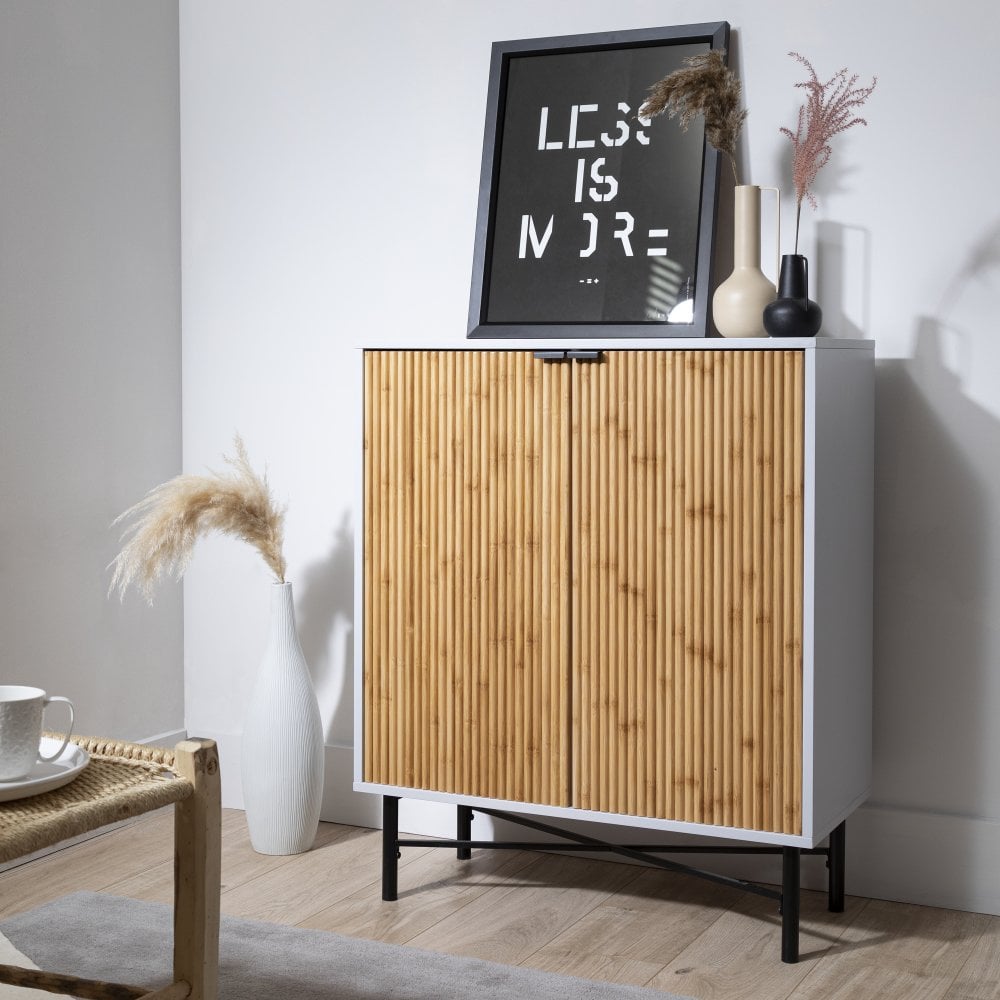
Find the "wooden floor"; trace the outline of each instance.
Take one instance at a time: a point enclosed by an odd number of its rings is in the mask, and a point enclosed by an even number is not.
[[[388,904],[380,900],[380,833],[366,829],[322,823],[315,850],[292,858],[255,855],[250,847],[242,811],[223,812],[223,912],[253,919],[294,924],[600,980],[647,986],[700,998],[823,1000],[1000,1000],[1000,917],[849,897],[845,914],[828,914],[822,894],[803,893],[801,963],[787,966],[780,963],[780,921],[770,900],[670,873],[618,863],[527,853],[477,852],[470,862],[458,862],[451,851],[404,848],[400,871],[400,900]],[[168,810],[0,875],[0,919],[79,889],[168,902],[172,899],[172,813]]]

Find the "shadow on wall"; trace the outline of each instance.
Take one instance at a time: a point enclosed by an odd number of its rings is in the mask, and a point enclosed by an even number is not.
[[[867,335],[863,332],[871,329],[871,309],[870,300],[872,261],[870,232],[866,228],[829,221],[820,221],[816,227],[816,243],[814,272],[809,278],[809,295],[822,305],[824,334],[851,339],[861,339]]]
[[[879,362],[877,369],[876,422],[876,509],[875,768],[873,800],[876,804],[970,817],[1000,817],[1000,734],[994,721],[1000,698],[995,666],[1000,658],[1000,632],[996,619],[998,550],[993,524],[1000,506],[1000,422],[962,389],[975,363],[973,334],[953,328],[942,317],[926,316],[918,319],[913,358]],[[969,280],[995,278],[1000,270],[1000,224],[974,250],[962,272],[946,286],[945,302],[954,303]]]
[[[306,660],[310,667],[323,721],[325,743],[335,745],[350,745],[352,739],[353,686],[354,542],[350,512],[345,512],[335,530],[329,555],[305,569],[297,602],[299,634]]]

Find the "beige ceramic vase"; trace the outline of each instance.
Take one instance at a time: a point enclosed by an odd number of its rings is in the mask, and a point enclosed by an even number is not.
[[[763,309],[776,298],[776,286],[769,281],[760,268],[761,255],[760,250],[761,230],[760,223],[761,187],[756,185],[739,185],[735,189],[734,242],[734,271],[716,290],[713,297],[713,318],[717,329],[722,336],[736,338],[767,337],[763,322]]]

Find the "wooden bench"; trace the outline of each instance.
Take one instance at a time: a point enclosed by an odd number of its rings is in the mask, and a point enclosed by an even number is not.
[[[221,839],[220,774],[215,741],[191,739],[178,743],[174,750],[75,736],[72,741],[87,751],[91,761],[71,783],[41,795],[0,804],[0,865],[95,829],[172,804],[175,809],[175,857],[173,983],[158,989],[89,980],[71,975],[0,965],[0,982],[93,1000],[217,1000]]]

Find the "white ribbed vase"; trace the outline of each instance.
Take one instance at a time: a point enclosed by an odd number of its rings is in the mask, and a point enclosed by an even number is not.
[[[259,854],[286,855],[305,852],[312,847],[317,832],[323,791],[324,769],[324,746],[322,725],[317,700],[296,629],[291,583],[275,583],[272,590],[268,642],[246,715],[242,744],[242,776],[244,804],[252,846]]]

